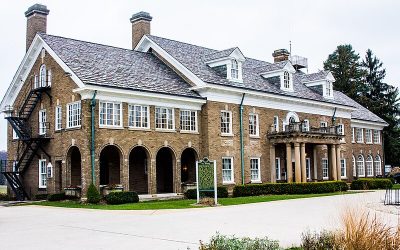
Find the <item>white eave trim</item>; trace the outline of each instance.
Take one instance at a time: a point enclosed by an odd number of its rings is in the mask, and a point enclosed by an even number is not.
[[[192,72],[188,69],[172,56],[163,49],[160,46],[145,35],[144,35],[137,45],[134,50],[143,52],[147,52],[150,48],[157,52],[157,53],[167,61],[176,69],[186,77],[196,86],[201,87],[206,85],[203,81]]]
[[[370,129],[383,130],[384,126],[385,127],[389,125],[387,123],[377,122],[363,120],[355,119],[351,119],[351,127],[357,127]]]
[[[14,103],[17,96],[23,86],[28,79],[30,73],[43,47],[49,55],[57,62],[64,71],[71,74],[71,78],[79,87],[83,87],[85,85],[83,83],[74,73],[58,56],[45,42],[37,33],[32,43],[24,57],[19,67],[0,104],[0,112],[4,110],[5,106],[10,105]]]
[[[81,95],[81,99],[91,99],[95,90],[97,90],[96,100],[105,100],[116,101],[134,104],[151,105],[175,108],[197,110],[201,110],[202,105],[206,103],[205,99],[163,94],[159,93],[148,92],[133,90],[99,86],[89,85],[84,86],[86,87],[74,89],[73,92]]]

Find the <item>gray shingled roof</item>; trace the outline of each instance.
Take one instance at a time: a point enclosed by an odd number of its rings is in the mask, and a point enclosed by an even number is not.
[[[289,61],[282,61],[280,62],[274,63],[267,65],[259,67],[258,67],[254,69],[258,74],[265,73],[277,70],[279,70],[283,69],[288,62]]]
[[[304,74],[300,76],[303,83],[305,82],[309,82],[314,81],[325,79],[329,73],[329,71],[320,71],[316,73],[306,74]]]
[[[358,109],[351,113],[351,117],[352,119],[356,119],[368,121],[378,122],[387,124],[385,121],[366,108],[349,97],[341,92],[337,91],[334,91],[334,95],[339,98],[341,99],[349,105],[356,107]]]
[[[146,53],[87,42],[72,39],[49,35],[41,33],[40,35],[43,39],[61,59],[77,76],[84,84],[99,85],[109,87],[115,87],[142,91],[146,91],[190,97],[201,98],[197,93],[189,89],[191,86],[182,79],[172,70],[151,53]]]
[[[203,59],[204,62],[212,61],[213,60],[226,57],[230,55],[237,47],[233,47],[235,48],[232,48],[224,50],[214,52],[204,56]]]

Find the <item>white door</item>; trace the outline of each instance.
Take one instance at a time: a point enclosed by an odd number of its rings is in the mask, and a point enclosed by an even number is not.
[[[306,174],[307,180],[311,180],[311,167],[310,169],[311,163],[310,158],[306,158]]]
[[[45,135],[47,131],[46,124],[46,119],[47,121],[46,114],[46,110],[40,110],[39,113],[39,135]]]

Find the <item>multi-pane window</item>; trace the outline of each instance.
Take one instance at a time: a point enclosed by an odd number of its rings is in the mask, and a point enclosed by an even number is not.
[[[140,128],[149,128],[149,108],[148,106],[136,105],[129,105],[128,108],[128,125],[129,127]]]
[[[377,176],[382,175],[381,160],[380,156],[378,154],[375,158],[374,164],[375,172],[375,173]]]
[[[44,109],[40,110],[39,111],[39,135],[45,135],[47,131],[47,119],[46,110]]]
[[[75,102],[67,104],[67,128],[71,128],[80,127],[81,125],[81,102],[79,101],[77,102]]]
[[[46,160],[44,159],[40,159],[39,162],[39,188],[46,188],[47,186],[47,169]]]
[[[305,119],[302,124],[302,127],[303,131],[307,132],[308,131],[310,130],[310,124],[308,119]]]
[[[44,64],[40,67],[39,80],[40,87],[45,87],[46,85],[47,73],[46,69],[46,65]]]
[[[374,130],[373,133],[373,139],[375,144],[379,144],[381,143],[381,139],[380,132],[379,130]]]
[[[352,141],[354,144],[355,140],[355,128],[352,128]]]
[[[39,79],[38,75],[35,75],[34,78],[34,87],[35,89],[39,87]]]
[[[332,94],[332,82],[328,81],[326,83],[326,92],[325,90],[326,96],[330,97]]]
[[[260,158],[251,158],[250,160],[250,164],[251,180],[252,182],[259,181],[261,180],[260,175]]]
[[[365,164],[366,162],[367,175],[368,177],[373,176],[373,159],[371,155],[368,155]]]
[[[357,143],[363,143],[363,129],[361,128],[356,128],[356,135]]]
[[[60,106],[56,106],[55,111],[55,130],[57,131],[62,129],[62,107]]]
[[[372,143],[372,138],[373,140],[372,135],[372,130],[370,129],[366,129],[365,131],[365,135],[366,143]]]
[[[328,165],[328,160],[327,158],[323,158],[322,161],[322,165],[323,179],[327,179],[329,178],[329,174],[328,170],[329,172]]]
[[[155,109],[155,127],[156,129],[173,130],[174,128],[174,110],[173,108],[157,107]]]
[[[360,177],[364,177],[365,175],[365,170],[364,159],[363,155],[360,154],[357,159],[357,166],[358,176]]]
[[[322,128],[326,128],[327,126],[327,122],[325,121],[321,121],[320,124],[321,129]]]
[[[221,111],[221,134],[224,135],[231,135],[232,133],[232,112],[228,111]]]
[[[259,129],[258,114],[250,114],[249,117],[249,134],[252,136],[258,136],[259,134]]]
[[[237,60],[232,60],[231,63],[231,78],[233,79],[237,79],[239,78],[238,73],[239,75],[239,68]]]
[[[357,175],[356,165],[356,161],[354,155],[352,155],[352,162],[353,172],[353,176],[356,177]]]
[[[344,125],[342,124],[338,124],[338,131],[337,129],[338,134],[343,135],[344,135]]]
[[[275,158],[276,175],[276,180],[280,180],[281,178],[281,173],[280,158],[278,157]]]
[[[340,161],[341,171],[341,178],[347,178],[346,167],[346,159],[342,158]]]
[[[273,121],[274,130],[275,132],[279,132],[279,118],[278,116],[274,116]]]
[[[233,158],[231,157],[223,157],[222,160],[222,173],[223,183],[232,183],[234,179],[233,172]]]
[[[285,71],[284,74],[284,85],[283,85],[285,89],[289,89],[290,87],[290,76],[289,72]]]
[[[197,113],[196,111],[188,110],[181,110],[180,113],[180,127],[181,131],[184,131],[197,132]]]
[[[106,126],[121,127],[122,125],[121,118],[122,114],[121,103],[113,102],[100,102],[99,107],[100,105],[99,118],[99,122],[100,126]]]
[[[50,86],[51,86],[52,82],[52,73],[50,69],[47,71],[47,85]]]

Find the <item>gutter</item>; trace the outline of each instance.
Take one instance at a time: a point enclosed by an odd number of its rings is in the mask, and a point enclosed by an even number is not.
[[[241,160],[241,167],[242,185],[246,184],[245,183],[244,177],[244,150],[243,133],[243,103],[245,95],[245,93],[243,93],[240,105],[240,142]]]
[[[97,90],[95,90],[93,94],[93,96],[90,103],[91,111],[91,169],[92,179],[92,183],[95,184],[95,112],[96,102],[95,98],[97,94]]]

